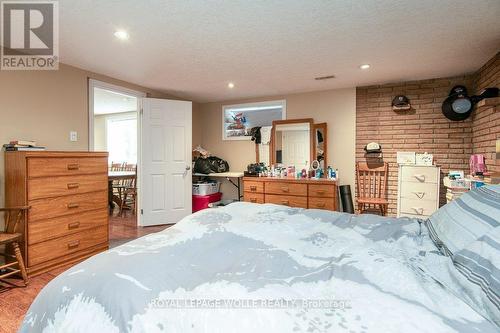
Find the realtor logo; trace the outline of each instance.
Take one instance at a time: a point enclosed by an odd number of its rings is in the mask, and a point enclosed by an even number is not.
[[[1,39],[0,70],[58,70],[58,1],[1,1],[1,8],[0,16],[1,28]]]

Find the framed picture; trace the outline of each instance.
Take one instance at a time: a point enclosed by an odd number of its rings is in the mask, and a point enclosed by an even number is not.
[[[251,136],[250,131],[252,127],[272,126],[272,122],[275,120],[282,120],[286,119],[286,100],[278,100],[276,101],[271,101],[232,105],[226,105],[222,107],[222,140],[250,140]]]

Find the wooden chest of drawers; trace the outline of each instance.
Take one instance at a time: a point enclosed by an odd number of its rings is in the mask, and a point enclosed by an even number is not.
[[[29,276],[32,276],[60,266],[79,261],[108,248],[108,208],[107,153],[81,152],[32,152],[5,152],[5,182],[6,206],[31,206],[22,227],[23,237],[21,245]]]
[[[332,210],[338,210],[337,183],[333,181],[325,180],[309,180],[283,179],[278,179],[261,177],[244,177],[244,201],[256,203],[270,203],[284,205],[292,207],[309,208]]]
[[[440,173],[440,168],[436,166],[426,166],[400,165],[398,177],[398,194],[397,217],[404,216],[421,218],[426,219],[439,208],[439,195]]]

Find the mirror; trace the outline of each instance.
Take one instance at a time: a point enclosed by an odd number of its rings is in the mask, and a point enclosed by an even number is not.
[[[327,152],[327,123],[320,123],[318,124],[314,124],[314,159],[319,162],[319,168],[323,170],[323,175],[326,175],[328,165]]]
[[[306,119],[282,120],[273,121],[272,137],[270,155],[271,164],[282,164],[286,166],[294,166],[299,170],[308,168],[310,164],[314,159],[313,130],[313,119]]]

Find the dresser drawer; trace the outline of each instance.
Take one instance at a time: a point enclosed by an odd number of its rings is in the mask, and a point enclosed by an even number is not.
[[[102,209],[64,216],[51,219],[35,221],[31,221],[28,224],[28,243],[29,245],[55,238],[68,235],[99,226],[107,226],[108,220],[108,211],[106,207]]]
[[[73,175],[90,174],[102,173],[107,174],[107,157],[82,157],[78,158],[64,157],[55,157],[49,158],[33,157],[27,159],[28,173],[29,178]]]
[[[41,243],[30,246],[28,250],[28,265],[31,266],[35,265],[54,259],[82,250],[104,243],[107,243],[108,239],[108,232],[107,225],[73,234]]]
[[[334,198],[327,198],[309,197],[309,201],[308,208],[313,209],[315,209],[334,210],[335,205],[334,204]]]
[[[265,202],[268,203],[283,205],[293,207],[307,208],[307,197],[303,196],[292,196],[278,195],[266,194],[265,197]]]
[[[106,208],[108,204],[108,191],[99,191],[90,193],[67,196],[34,200],[28,202],[31,207],[28,213],[28,221],[33,221],[52,218],[62,216],[79,213],[86,211],[102,208]]]
[[[336,196],[335,190],[336,188],[335,186],[323,185],[308,185],[308,195],[311,197],[325,197],[332,198]]]
[[[403,166],[401,173],[401,178],[403,182],[431,183],[439,183],[439,176],[438,169],[434,167],[429,167],[407,166]]]
[[[400,207],[400,213],[403,213],[417,215],[431,215],[436,209],[436,201],[425,200],[419,199],[415,199],[401,198]]]
[[[400,196],[403,198],[413,199],[428,200],[436,201],[438,193],[437,184],[433,183],[424,183],[406,182],[402,182],[400,189]]]
[[[301,196],[307,196],[307,184],[302,184],[283,182],[265,182],[265,194],[281,194]]]
[[[264,203],[264,194],[260,193],[244,192],[244,201],[247,202],[257,203],[261,204]]]
[[[65,176],[45,178],[36,178],[28,180],[28,200],[75,194],[85,193],[108,189],[107,174],[97,174],[95,175],[83,175]]]
[[[244,184],[244,190],[245,192],[262,193],[264,192],[264,182],[256,181],[246,181],[245,179]]]

